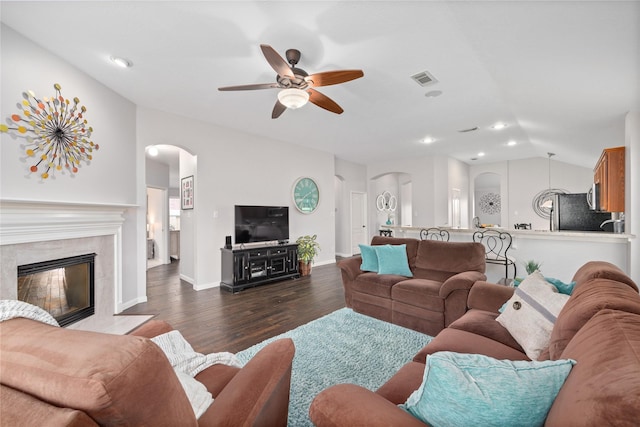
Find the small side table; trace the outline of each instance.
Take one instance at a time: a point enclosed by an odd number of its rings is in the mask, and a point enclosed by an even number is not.
[[[379,229],[379,232],[380,236],[393,237],[393,231],[390,229]]]

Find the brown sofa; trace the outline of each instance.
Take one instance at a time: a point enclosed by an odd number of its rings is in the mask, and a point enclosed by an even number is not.
[[[588,262],[574,274],[575,289],[559,314],[552,331],[549,348],[540,356],[540,360],[573,359],[577,361],[553,403],[545,422],[545,426],[637,426],[640,421],[640,297],[636,284],[614,265],[604,262]],[[353,384],[341,384],[326,389],[315,398],[310,409],[310,417],[316,426],[425,426],[422,422],[396,406],[406,401],[410,394],[420,386],[427,356],[440,351],[481,354],[499,359],[528,360],[521,347],[496,320],[498,308],[512,296],[513,288],[478,281],[469,294],[469,311],[439,334],[375,393]]]
[[[486,280],[485,271],[485,250],[483,245],[479,243],[453,242],[374,236],[370,245],[397,245],[406,244],[407,258],[413,278],[402,276],[363,271],[360,268],[363,259],[359,255],[342,260],[338,264],[341,271],[345,295],[346,306],[360,313],[431,335],[435,335],[465,313],[467,309],[466,303],[469,290],[476,281]]]
[[[205,385],[214,398],[213,402],[197,421],[186,395],[173,369],[161,349],[148,338],[170,331],[172,327],[163,321],[150,321],[129,335],[122,336],[58,328],[24,318],[17,318],[0,323],[0,424],[4,426],[207,426],[287,426],[291,369],[294,352],[293,342],[288,339],[278,340],[267,346],[241,369],[225,365],[213,365],[199,373],[195,378]]]

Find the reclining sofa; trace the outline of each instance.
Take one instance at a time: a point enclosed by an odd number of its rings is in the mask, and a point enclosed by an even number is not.
[[[287,426],[290,383],[294,346],[290,339],[277,340],[264,348],[242,368],[220,364],[211,365],[196,375],[195,379],[206,386],[214,400],[198,420],[178,378],[165,354],[150,338],[173,330],[169,324],[154,319],[127,336],[65,329],[25,318],[15,318],[0,323],[0,425],[5,426],[163,426]]]
[[[385,245],[406,245],[407,261],[413,277],[391,274],[379,274],[375,272],[361,270],[362,259],[360,255],[348,258],[339,262],[344,288],[346,306],[357,312],[434,336],[465,313],[467,309],[467,297],[470,289],[475,282],[486,280],[485,271],[485,249],[482,244],[469,242],[449,242],[378,236],[373,236],[370,246]]]
[[[575,274],[573,292],[559,313],[551,331],[548,347],[539,355],[538,360],[572,360],[576,361],[554,399],[544,421],[544,425],[549,427],[618,426],[628,427],[637,426],[640,419],[640,298],[637,285],[617,267],[607,262],[593,261],[585,264]],[[522,361],[530,360],[521,346],[497,320],[501,306],[513,296],[514,288],[478,281],[471,290],[468,301],[469,311],[442,331],[377,390],[373,392],[353,384],[339,384],[322,391],[314,400],[310,408],[310,417],[316,426],[392,426],[417,427],[427,425],[396,405],[406,403],[410,395],[421,386],[427,359],[437,353],[448,352],[485,355],[499,360]],[[465,406],[464,393],[460,400],[461,410],[471,411]],[[526,425],[528,420],[522,419],[518,425]]]

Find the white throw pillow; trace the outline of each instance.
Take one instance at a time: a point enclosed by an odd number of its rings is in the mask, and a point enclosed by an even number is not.
[[[513,296],[507,301],[505,309],[496,319],[500,324],[506,328],[513,337],[521,346],[531,360],[537,360],[541,352],[548,347],[552,330],[558,314],[568,299],[569,295],[559,294],[557,288],[546,281],[542,274],[536,271],[525,278],[515,291]]]

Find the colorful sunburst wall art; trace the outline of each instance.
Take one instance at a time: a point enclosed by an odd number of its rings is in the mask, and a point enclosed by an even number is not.
[[[99,149],[99,145],[90,140],[93,131],[92,127],[88,126],[85,118],[86,106],[80,105],[80,100],[76,97],[71,101],[61,96],[61,86],[57,83],[53,85],[55,92],[55,97],[38,99],[32,91],[23,92],[23,100],[16,105],[22,114],[14,114],[6,119],[6,124],[0,124],[0,131],[25,140],[25,144],[20,146],[25,150],[26,158],[22,159],[31,164],[29,172],[38,174],[44,180],[54,176],[58,172],[63,175],[68,171],[72,177],[78,172],[82,162],[89,166],[93,151]]]

